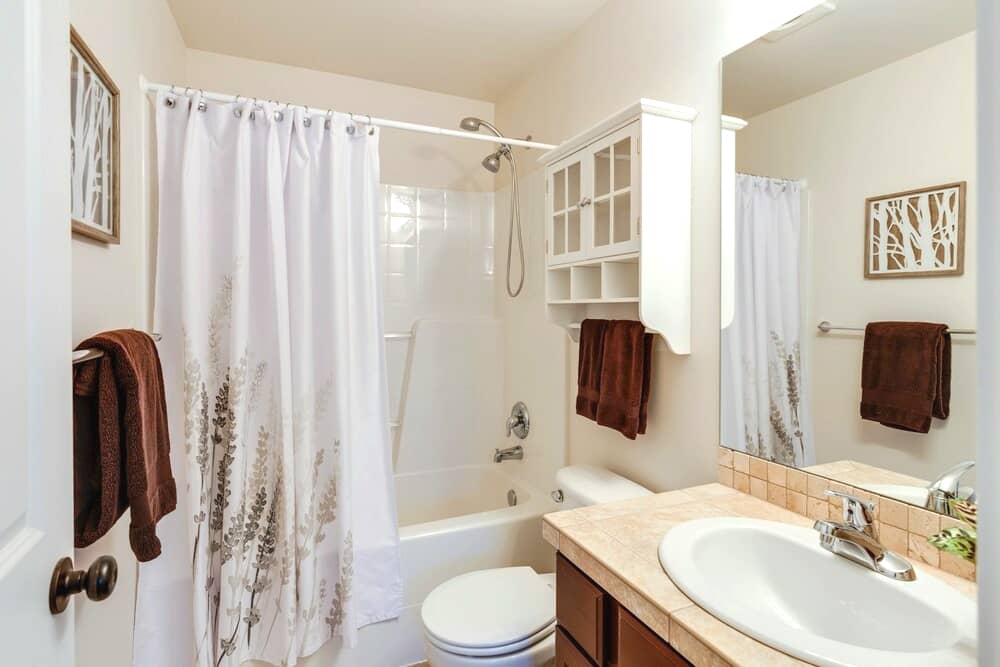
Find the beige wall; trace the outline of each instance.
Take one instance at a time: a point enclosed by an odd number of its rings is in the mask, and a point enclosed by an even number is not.
[[[171,80],[182,76],[184,65],[184,45],[165,0],[71,0],[71,21],[120,88],[121,174],[121,245],[105,245],[74,236],[72,246],[72,328],[75,341],[98,331],[126,327],[147,328],[149,324],[151,255],[147,213],[156,196],[146,199],[147,175],[143,173],[143,150],[148,141],[150,106],[138,87],[140,74],[154,80]],[[77,667],[125,667],[131,664],[131,638],[137,564],[129,546],[127,516],[120,520],[108,535],[87,549],[77,550],[75,560],[78,567],[87,567],[97,555],[112,554],[120,564],[117,590],[111,598],[99,604],[83,600],[75,602],[77,657]]]
[[[577,348],[560,329],[546,320],[543,280],[544,252],[543,209],[536,206],[523,217],[528,239],[528,284],[522,297],[512,301],[504,294],[501,279],[506,257],[506,220],[498,213],[503,197],[498,195],[497,235],[498,313],[506,322],[507,402],[526,400],[538,439],[526,445],[528,456],[539,456],[551,467],[557,457],[550,449],[561,447],[565,438],[570,462],[603,465],[657,490],[708,481],[715,477],[719,390],[719,231],[720,93],[719,64],[721,57],[814,4],[808,0],[750,3],[733,0],[611,0],[566,42],[556,47],[496,103],[497,125],[510,135],[531,134],[540,140],[557,144],[644,96],[693,107],[700,113],[694,127],[692,271],[693,297],[693,354],[675,357],[660,343],[656,348],[647,434],[632,442],[574,414]],[[537,152],[517,152],[523,171],[538,169]]]
[[[462,116],[476,116],[492,122],[494,111],[493,103],[348,76],[189,49],[187,55],[186,85],[216,92],[247,95],[316,107],[457,129]],[[388,184],[482,191],[493,190],[493,181],[479,163],[493,148],[493,144],[461,140],[400,130],[383,129],[381,139],[381,162],[382,182]]]
[[[863,326],[868,321],[891,319],[941,321],[963,329],[976,327],[976,238],[974,33],[968,34],[749,120],[749,126],[737,134],[737,163],[739,171],[808,180],[809,224],[812,252],[807,251],[812,287],[805,290],[804,331],[813,352],[807,359],[818,463],[848,458],[931,479],[958,460],[975,457],[975,338],[954,337],[951,417],[934,423],[929,435],[906,433],[859,420],[861,341],[860,335],[817,335],[814,326],[820,320]],[[863,280],[864,199],[870,196],[963,180],[968,182],[965,275],[957,277]]]

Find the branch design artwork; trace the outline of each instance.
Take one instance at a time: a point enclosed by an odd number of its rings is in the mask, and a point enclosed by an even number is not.
[[[866,233],[865,278],[908,277],[938,275],[961,275],[964,270],[964,235],[966,182],[960,182],[870,198],[866,199]]]
[[[71,171],[71,215],[74,232],[112,243],[118,243],[118,89],[76,32],[72,30],[70,55]]]

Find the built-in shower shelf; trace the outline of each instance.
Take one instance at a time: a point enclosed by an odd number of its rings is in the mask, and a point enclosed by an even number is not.
[[[546,172],[546,301],[549,320],[565,328],[572,338],[579,339],[579,323],[586,318],[629,319],[642,321],[648,329],[657,332],[675,354],[689,354],[691,333],[691,178],[693,109],[647,99],[643,99],[541,156]]]

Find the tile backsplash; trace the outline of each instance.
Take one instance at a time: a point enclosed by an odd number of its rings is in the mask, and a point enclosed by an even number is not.
[[[718,448],[718,478],[720,483],[812,519],[839,519],[843,511],[840,499],[827,496],[825,492],[830,489],[851,493],[873,503],[877,529],[882,543],[889,549],[952,574],[974,581],[976,577],[976,566],[957,556],[940,552],[929,544],[927,538],[945,528],[961,524],[959,520],[916,507],[817,475],[768,461],[723,447]]]

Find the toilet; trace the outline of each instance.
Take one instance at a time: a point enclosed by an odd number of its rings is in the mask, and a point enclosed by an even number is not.
[[[507,567],[475,571],[457,576],[437,586],[424,600],[421,610],[427,660],[432,667],[543,667],[551,662],[555,653],[555,574],[538,574],[532,567]],[[602,468],[581,465],[561,468],[556,475],[557,487],[563,494],[562,510],[650,495],[651,491],[634,482]]]

